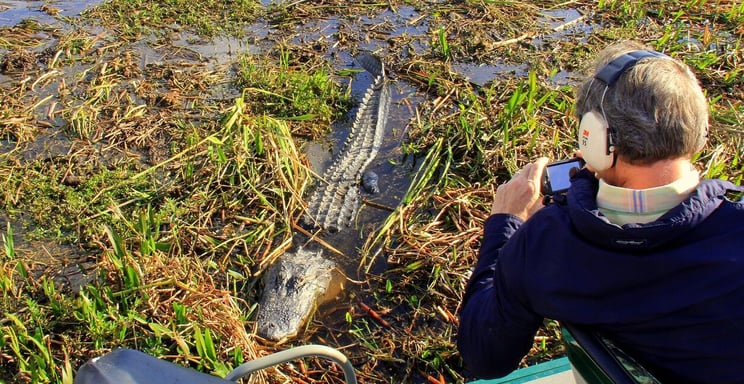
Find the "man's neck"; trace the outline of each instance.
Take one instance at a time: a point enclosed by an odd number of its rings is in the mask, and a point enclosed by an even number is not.
[[[663,186],[671,183],[683,177],[694,170],[689,160],[683,159],[662,160],[649,165],[640,166],[631,164],[619,159],[611,170],[601,176],[607,183],[619,187],[631,189],[645,189]]]

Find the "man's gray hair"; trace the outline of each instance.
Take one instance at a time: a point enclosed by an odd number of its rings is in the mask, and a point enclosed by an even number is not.
[[[661,57],[644,58],[620,77],[616,83],[607,89],[605,83],[594,78],[595,74],[615,58],[631,51],[649,49],[636,41],[625,41],[608,47],[601,51],[590,76],[577,87],[575,113],[579,119],[586,113],[594,110],[604,114],[614,134],[613,139],[617,155],[632,164],[645,165],[664,159],[689,158],[704,146],[708,128],[708,103],[696,77],[682,61]]]

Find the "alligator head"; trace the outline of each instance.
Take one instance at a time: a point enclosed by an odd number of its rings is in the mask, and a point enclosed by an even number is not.
[[[321,248],[315,251],[300,248],[295,252],[288,252],[281,256],[268,270],[263,280],[264,288],[257,315],[258,331],[259,336],[275,341],[280,341],[295,336],[303,324],[316,308],[316,301],[327,289],[332,279],[332,272],[335,267],[335,263],[323,257]]]

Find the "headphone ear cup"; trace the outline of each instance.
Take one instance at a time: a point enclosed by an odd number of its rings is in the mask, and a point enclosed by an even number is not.
[[[612,167],[614,162],[613,148],[609,142],[609,127],[603,116],[598,111],[591,111],[583,115],[580,123],[578,141],[582,156],[588,165],[596,171],[603,171]]]

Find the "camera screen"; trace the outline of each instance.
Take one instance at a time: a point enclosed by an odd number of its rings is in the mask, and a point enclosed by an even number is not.
[[[567,190],[570,186],[570,170],[573,168],[580,168],[581,164],[577,161],[570,161],[547,166],[547,174],[552,191],[560,191]]]

